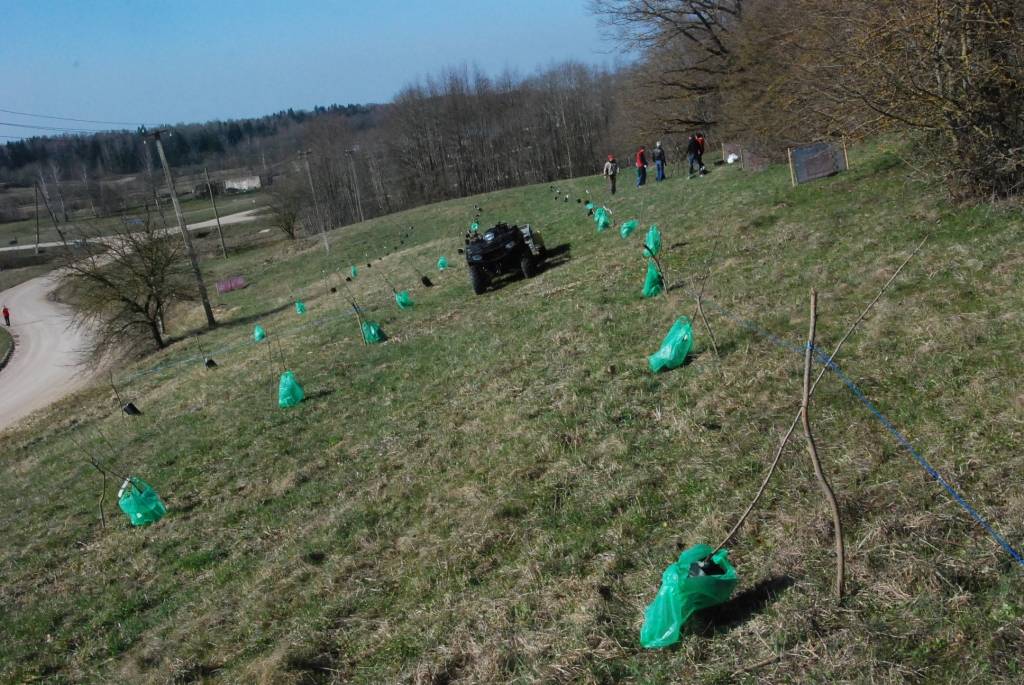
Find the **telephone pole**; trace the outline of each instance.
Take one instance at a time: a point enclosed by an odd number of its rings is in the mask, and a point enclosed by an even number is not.
[[[354,154],[357,150],[357,148],[346,150],[346,153],[349,157],[352,180],[354,188],[360,220],[361,222],[365,221],[361,201],[358,179],[354,163]]]
[[[35,220],[35,249],[34,254],[39,255],[40,230],[39,223],[39,218],[38,195],[39,195],[38,184],[34,183]]]
[[[150,133],[155,143],[159,158],[163,168],[179,227],[181,231],[200,297],[207,320],[208,329],[215,327],[216,323],[210,303],[207,289],[202,276],[197,255],[194,249],[188,229],[177,197],[171,172],[162,145],[160,136],[163,131],[157,130]]]
[[[320,207],[310,167],[309,160],[310,150],[305,150],[298,153],[299,157],[303,158],[314,204],[316,218],[321,230],[325,250],[329,255],[330,249],[327,234],[326,222],[321,215]]]
[[[213,191],[208,172],[208,168],[204,167],[204,172],[206,183],[215,215],[217,227],[223,258],[227,260],[227,252],[221,225]]]

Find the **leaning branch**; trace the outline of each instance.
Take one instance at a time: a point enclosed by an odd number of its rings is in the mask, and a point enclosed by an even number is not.
[[[733,537],[746,520],[762,496],[776,469],[782,454],[800,419],[800,412],[798,411],[787,431],[783,434],[764,479],[753,499],[733,527],[715,549],[709,554],[709,558],[723,548]],[[811,386],[809,395],[812,395],[818,383],[837,356],[842,347],[857,327],[910,261],[922,248],[929,237],[927,234],[893,274],[849,328],[837,345]]]

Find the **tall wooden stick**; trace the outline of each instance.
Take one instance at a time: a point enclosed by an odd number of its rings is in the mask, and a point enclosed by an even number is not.
[[[810,317],[807,347],[805,354],[801,411],[801,420],[807,448],[819,486],[831,510],[836,552],[836,564],[835,591],[837,599],[842,599],[844,586],[845,568],[845,554],[841,518],[836,498],[821,465],[811,428],[809,414],[809,406],[812,386],[811,375],[816,327],[817,293],[812,288],[810,302]]]
[[[783,435],[775,452],[764,479],[753,499],[728,533],[708,557],[709,558],[723,548],[733,537],[746,520],[760,499],[773,476],[785,448],[800,419],[801,413],[798,411],[787,431]],[[812,396],[818,383],[824,375],[829,365],[837,356],[843,345],[913,257],[920,251],[930,236],[926,235],[922,240],[883,286],[848,329],[830,356],[827,362],[822,368],[811,387]]]

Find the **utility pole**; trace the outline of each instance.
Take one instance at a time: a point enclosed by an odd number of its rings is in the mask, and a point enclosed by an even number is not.
[[[34,183],[35,220],[35,249],[34,254],[39,255],[40,232],[39,221],[39,216],[38,197],[39,193],[38,188],[38,184]]]
[[[227,252],[221,225],[213,191],[208,172],[208,168],[204,167],[204,172],[206,183],[215,215],[217,227],[223,258],[227,260]]]
[[[361,222],[365,220],[361,203],[358,179],[354,163],[354,154],[356,148],[352,149],[346,150],[346,154],[349,156],[350,166],[357,203],[360,220]]]
[[[312,176],[309,161],[310,150],[307,150],[297,153],[304,161],[310,186],[311,192],[313,198],[316,218],[321,230],[325,251],[329,254],[330,248],[327,236],[327,232],[326,223],[321,214],[318,198]]]
[[[163,131],[157,130],[150,133],[155,143],[159,158],[162,165],[180,230],[182,234],[188,256],[196,281],[197,287],[207,320],[208,329],[215,327],[216,323],[210,303],[208,293],[201,272],[197,255],[194,249],[188,229],[177,197],[171,172],[162,145],[160,136]]]

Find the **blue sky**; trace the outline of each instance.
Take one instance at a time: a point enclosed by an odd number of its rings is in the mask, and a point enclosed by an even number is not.
[[[258,115],[289,108],[309,108],[318,104],[387,101],[404,84],[448,66],[477,65],[490,74],[509,67],[527,75],[540,66],[567,59],[610,65],[622,59],[610,54],[596,18],[589,13],[586,0],[248,0],[166,0],[157,3],[146,0],[4,0],[0,33],[0,109],[92,119],[154,123],[196,121]],[[0,121],[53,123],[0,113]],[[28,130],[0,126],[0,134],[30,135]]]

